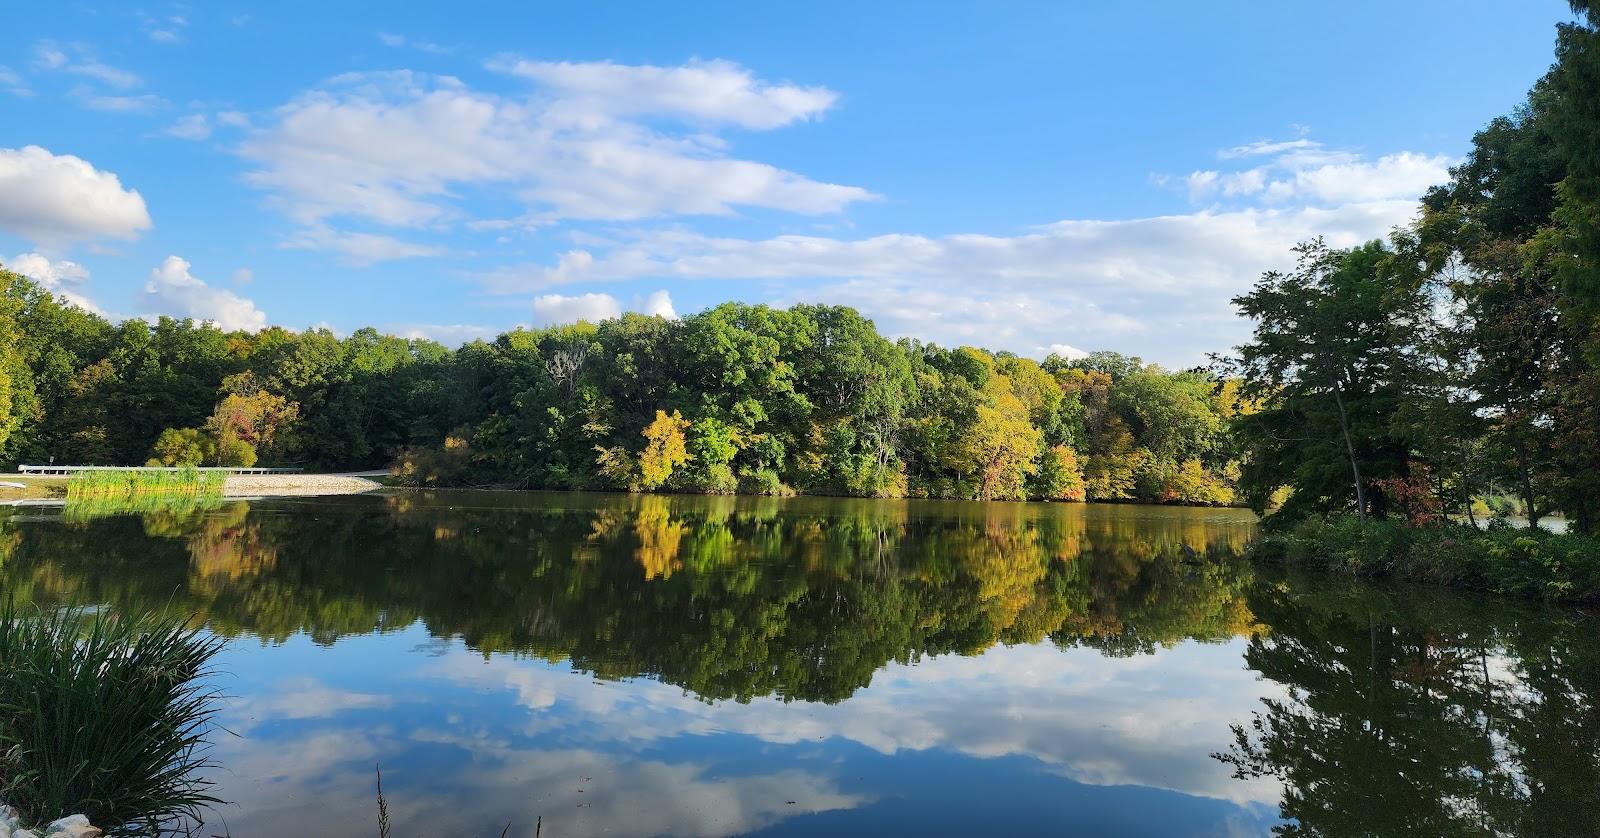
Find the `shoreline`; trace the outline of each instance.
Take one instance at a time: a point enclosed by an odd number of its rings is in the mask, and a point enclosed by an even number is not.
[[[368,478],[381,472],[355,473],[271,474],[230,475],[225,478],[222,494],[223,498],[306,497],[360,494],[383,488],[383,484]],[[0,483],[17,483],[24,487],[0,486],[0,506],[61,502],[66,500],[67,478],[55,476],[44,477],[8,474],[0,475]]]

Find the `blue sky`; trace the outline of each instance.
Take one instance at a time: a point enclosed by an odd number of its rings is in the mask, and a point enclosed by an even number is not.
[[[1181,367],[1238,342],[1247,331],[1226,302],[1265,269],[1287,264],[1292,243],[1320,233],[1341,246],[1376,236],[1411,216],[1416,196],[1468,148],[1472,131],[1515,106],[1551,61],[1555,23],[1569,16],[1564,2],[1137,3],[701,3],[673,11],[651,3],[260,4],[7,3],[0,11],[8,48],[0,58],[0,260],[113,317],[165,314],[213,319],[226,327],[325,326],[343,334],[365,325],[457,343],[511,328],[635,310],[682,315],[723,301],[844,303],[860,308],[887,333],[1022,352],[1112,349]]]

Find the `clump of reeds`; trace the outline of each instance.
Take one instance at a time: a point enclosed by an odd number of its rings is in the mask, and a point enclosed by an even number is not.
[[[198,774],[212,765],[206,754],[218,695],[206,683],[211,661],[224,641],[188,629],[183,620],[126,614],[28,611],[0,603],[0,797],[23,812],[24,820],[53,818],[65,813],[81,813],[110,832],[158,833],[185,821],[198,821],[201,810],[220,801],[209,793],[210,783]]]
[[[155,496],[221,497],[225,478],[225,473],[204,471],[193,468],[171,470],[86,471],[71,475],[67,487],[67,500],[109,499]]]

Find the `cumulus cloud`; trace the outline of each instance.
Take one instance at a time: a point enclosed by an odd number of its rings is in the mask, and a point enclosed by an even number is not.
[[[169,256],[152,271],[144,290],[144,301],[155,313],[214,322],[219,328],[229,331],[237,330],[256,331],[266,327],[267,316],[251,301],[229,291],[211,287],[190,272],[191,264],[178,256]]]
[[[144,201],[138,192],[123,188],[116,174],[98,170],[86,161],[71,155],[56,155],[36,145],[16,149],[0,149],[0,228],[43,244],[100,237],[131,238],[152,225]]]
[[[90,277],[88,269],[77,263],[66,259],[53,260],[37,252],[31,252],[18,255],[3,262],[8,269],[34,280],[47,290],[86,310],[97,313],[104,313],[82,293],[82,287]]]
[[[538,325],[555,325],[581,321],[594,322],[620,317],[622,310],[617,300],[609,294],[586,293],[581,295],[567,296],[556,294],[541,295],[533,299],[533,311]]]
[[[636,302],[635,310],[647,315],[663,317],[669,319],[676,319],[678,315],[675,310],[669,292],[664,289],[653,292],[644,298],[642,302]]]
[[[503,96],[475,90],[453,78],[404,71],[342,75],[284,105],[241,146],[241,154],[257,164],[247,181],[270,192],[276,205],[309,228],[343,217],[390,227],[434,228],[472,221],[485,230],[498,219],[470,219],[463,208],[462,195],[488,189],[521,203],[522,215],[500,226],[536,226],[565,219],[624,220],[688,214],[722,215],[744,206],[813,214],[831,213],[875,196],[860,187],[823,183],[764,163],[731,158],[721,140],[705,131],[705,122],[764,129],[820,114],[833,99],[822,89],[766,84],[727,62],[698,63],[676,68],[502,61],[497,66],[533,84],[523,96]],[[717,101],[689,89],[698,80],[730,95],[728,102]]]
[[[1048,355],[1056,355],[1069,360],[1075,360],[1087,357],[1090,353],[1067,344],[1061,343],[1055,343],[1043,348],[1041,354]]]

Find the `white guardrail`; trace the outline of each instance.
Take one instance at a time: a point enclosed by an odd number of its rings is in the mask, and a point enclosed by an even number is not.
[[[55,465],[19,465],[16,472],[20,474],[43,475],[67,475],[91,471],[183,471],[181,467],[134,467],[67,465]],[[201,467],[197,471],[208,472],[219,472],[229,474],[290,474],[303,472],[303,468],[283,468]]]

